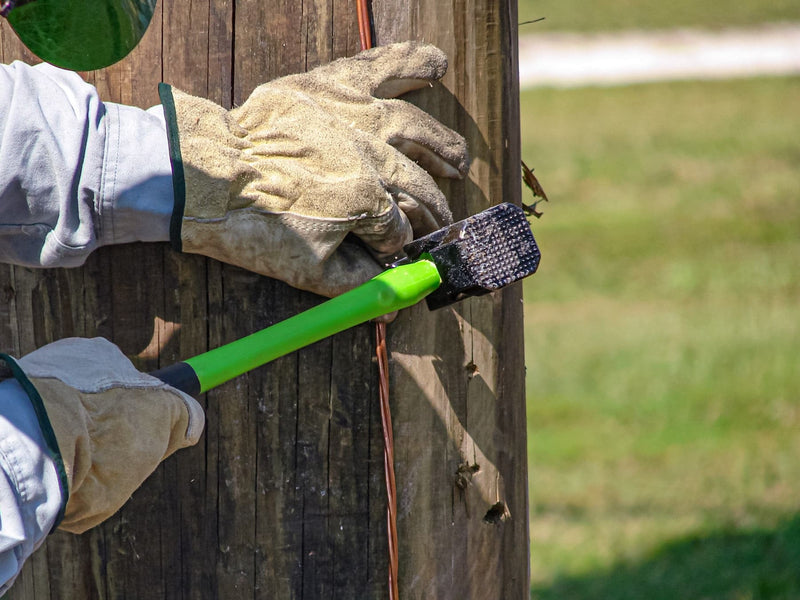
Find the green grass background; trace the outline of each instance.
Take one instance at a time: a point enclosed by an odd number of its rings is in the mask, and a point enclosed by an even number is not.
[[[523,154],[551,198],[542,220],[532,223],[543,254],[539,272],[525,283],[527,388],[531,505],[532,597],[543,600],[688,599],[800,599],[800,207],[800,77],[713,82],[680,82],[606,88],[528,90],[521,94]]]
[[[661,0],[520,0],[518,4],[519,21],[523,22],[544,17],[544,21],[534,24],[522,25],[519,35],[530,34],[545,31],[594,31],[628,29],[651,29],[685,27],[700,27],[714,29],[730,26],[746,27],[763,23],[800,20],[800,2],[795,0],[673,0],[668,2]]]

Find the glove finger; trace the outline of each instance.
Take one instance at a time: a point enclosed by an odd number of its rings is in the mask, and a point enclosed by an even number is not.
[[[371,252],[376,256],[392,254],[399,252],[408,243],[412,240],[414,231],[407,215],[395,202],[391,202],[389,210],[377,217],[365,218],[357,223],[352,232],[366,244]]]
[[[410,222],[416,237],[428,234],[441,228],[442,226],[427,207],[408,194],[402,191],[397,191],[395,195],[396,201],[401,210],[406,214]]]
[[[387,323],[387,324],[391,323],[395,320],[398,315],[398,311],[394,311],[373,319],[373,321]]]
[[[360,285],[379,274],[383,269],[370,255],[368,251],[359,244],[344,240],[335,251],[326,261],[323,270],[323,276],[311,286],[303,288],[327,297],[335,297]]]
[[[378,47],[364,51],[353,57],[341,59],[315,69],[311,72],[324,78],[335,80],[345,86],[362,90],[378,98],[394,98],[410,91],[424,87],[433,81],[440,79],[447,71],[447,59],[444,53],[433,45],[410,41]]]
[[[399,152],[394,151],[392,157],[388,158],[383,171],[387,180],[387,189],[412,224],[413,231],[416,236],[427,234],[453,222],[451,212],[444,194],[429,174],[421,167]]]
[[[401,100],[386,100],[375,106],[377,114],[374,121],[379,129],[378,136],[417,163],[432,175],[456,179],[465,177],[469,169],[469,158],[466,141],[463,136],[444,125],[428,113],[417,107]]]

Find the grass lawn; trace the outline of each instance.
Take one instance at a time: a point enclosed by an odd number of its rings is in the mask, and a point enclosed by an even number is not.
[[[593,0],[589,2],[582,0],[520,0],[519,5],[519,22],[545,17],[545,21],[536,24],[524,25],[520,28],[520,35],[549,31],[591,31],[629,29],[654,29],[693,26],[691,27],[719,28],[729,26],[746,27],[767,22],[800,21],[800,3],[796,0],[726,0],[718,1],[674,0],[668,3],[661,0]]]
[[[523,156],[551,198],[543,218],[533,224],[543,255],[539,273],[525,283],[532,548],[532,597],[544,600],[800,599],[800,217],[800,77],[565,90],[533,90],[522,93]]]

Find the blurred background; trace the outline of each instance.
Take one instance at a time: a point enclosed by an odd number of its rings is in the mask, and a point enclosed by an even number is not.
[[[716,41],[718,57],[740,56],[734,63],[769,54],[763,45],[800,31],[799,0],[677,1],[643,0],[519,0],[519,22],[545,17],[545,21],[520,26],[521,74],[536,60],[544,60],[550,72],[574,73],[569,80],[522,78],[521,100],[523,155],[550,199],[533,228],[543,254],[539,273],[525,282],[532,598],[543,600],[800,599],[800,175],[800,76],[790,68],[759,68],[734,72],[684,48],[686,39]],[[673,70],[657,77],[618,76],[601,82],[591,74],[647,55],[647,38],[683,57],[688,71]],[[636,38],[645,42],[606,53],[603,45]],[[720,47],[740,36],[743,47]],[[581,77],[575,59],[589,66]],[[534,201],[523,187],[523,202]]]

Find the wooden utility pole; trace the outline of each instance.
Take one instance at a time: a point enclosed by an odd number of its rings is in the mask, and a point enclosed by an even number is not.
[[[207,409],[207,429],[200,443],[169,458],[114,517],[80,537],[56,532],[29,562],[8,597],[23,599],[385,598],[387,594],[387,544],[382,446],[372,324],[330,338],[215,389],[201,400]],[[475,299],[432,313],[422,304],[402,312],[388,330],[397,484],[401,598],[508,600],[528,598],[528,516],[521,288],[517,285],[500,293]],[[249,272],[196,256],[175,254],[164,244],[134,244],[97,250],[81,269],[40,271],[0,265],[0,350],[19,356],[61,337],[103,335],[116,343],[146,372],[226,343],[315,305],[320,299]],[[106,100],[147,107],[158,103],[156,84],[162,80],[228,107],[241,104],[259,83],[358,52],[355,0],[162,0],[146,37],[130,57],[107,70],[86,75]],[[413,94],[412,100],[467,137],[473,161],[468,181],[442,183],[457,220],[505,200],[520,203],[516,1],[372,0],[377,46],[410,38],[435,43],[447,53],[451,68],[442,83]],[[4,23],[0,28],[1,60],[32,60]]]

